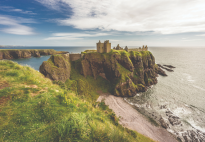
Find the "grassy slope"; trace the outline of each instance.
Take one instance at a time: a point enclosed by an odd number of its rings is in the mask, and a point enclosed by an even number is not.
[[[136,132],[127,129],[118,124],[118,120],[112,111],[107,108],[103,103],[94,103],[93,100],[97,98],[97,93],[89,94],[94,97],[90,101],[87,97],[83,98],[86,94],[80,96],[75,94],[66,88],[66,89],[54,84],[40,73],[29,67],[19,65],[10,61],[0,61],[0,137],[0,141],[73,141],[124,141],[135,141],[148,142],[152,140]],[[97,79],[97,82],[88,78],[87,82],[93,82],[90,89],[100,86],[96,83],[103,80],[101,78]],[[77,73],[70,77],[82,79],[77,82],[85,81]],[[82,88],[77,87],[77,91],[87,92]],[[104,89],[101,85],[100,89]]]

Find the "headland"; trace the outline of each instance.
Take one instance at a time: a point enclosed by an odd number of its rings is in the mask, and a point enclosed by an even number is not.
[[[52,50],[43,51],[29,50],[23,50],[19,51],[11,50],[0,50],[3,59],[22,58],[29,58],[38,52],[41,55],[51,55],[48,61],[44,61],[39,69],[42,74],[28,67],[24,67],[10,61],[1,61],[1,85],[0,89],[1,113],[5,115],[1,121],[7,122],[1,128],[3,140],[14,140],[15,138],[27,140],[34,139],[38,141],[71,141],[75,140],[82,141],[140,141],[144,142],[159,141],[165,141],[165,136],[167,136],[169,141],[177,141],[164,129],[155,127],[122,99],[121,97],[133,97],[136,93],[146,91],[148,87],[157,83],[157,78],[158,74],[162,74],[162,70],[155,63],[155,58],[149,50],[147,46],[132,50],[127,47],[123,50],[118,44],[117,49],[111,49],[111,45],[108,40],[103,43],[97,44],[97,50],[89,50],[85,51],[80,54],[72,54],[61,52],[61,54]],[[112,94],[118,97],[111,96],[112,100],[108,102],[109,98],[105,98],[105,102],[96,102],[99,97],[101,97],[99,92]],[[128,125],[119,113],[127,115]],[[118,100],[122,106],[119,106],[119,103],[112,103]],[[116,104],[113,108],[111,104]],[[134,114],[136,119],[132,119]],[[138,125],[140,129],[136,129]],[[126,111],[130,113],[123,113]]]

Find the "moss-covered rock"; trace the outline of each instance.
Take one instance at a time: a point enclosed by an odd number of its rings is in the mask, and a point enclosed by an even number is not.
[[[52,80],[60,81],[64,82],[68,79],[70,78],[70,74],[71,66],[69,60],[69,54],[64,54],[60,55],[61,54],[57,55],[52,55],[49,59],[48,61],[44,61],[40,67],[39,71],[43,74],[44,74],[44,76],[51,79]]]
[[[128,52],[124,51],[112,51],[109,53],[102,53],[104,54],[96,53],[86,53],[81,61],[81,69],[82,67],[81,75],[82,73],[85,77],[88,75],[92,76],[95,78],[99,75],[101,76],[103,73],[107,79],[114,84],[113,93],[117,96],[134,96],[137,92],[141,92],[146,91],[147,87],[149,86],[157,83],[157,78],[158,68],[155,67],[155,59],[151,52],[147,51],[143,51],[139,52],[135,51]]]

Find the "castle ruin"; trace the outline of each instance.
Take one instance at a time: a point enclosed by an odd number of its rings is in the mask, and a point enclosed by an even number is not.
[[[148,51],[148,48],[146,44],[145,46],[143,45],[141,49],[141,47],[137,48],[132,48],[128,49],[127,45],[124,50],[128,51],[126,52],[135,51],[139,51],[137,52],[142,51]]]
[[[116,48],[115,46],[113,49],[116,50],[124,50],[128,52],[131,51],[147,51],[148,49],[147,45],[143,45],[141,49],[141,47],[137,48],[130,48],[130,50],[127,46],[123,49],[123,48],[119,46],[119,43]]]
[[[111,43],[109,43],[109,40],[104,41],[104,43],[101,43],[99,39],[99,42],[97,44],[97,52],[100,53],[109,53],[111,50]]]

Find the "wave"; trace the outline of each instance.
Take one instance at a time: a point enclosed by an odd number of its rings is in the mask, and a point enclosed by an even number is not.
[[[199,130],[205,133],[205,128],[203,128],[197,125],[194,121],[195,120],[190,119],[189,118],[188,123],[190,123],[193,128],[194,126],[194,128]]]
[[[195,85],[192,86],[203,91],[205,91],[205,89]]]
[[[193,80],[191,75],[190,74],[184,73],[184,74],[186,77],[187,81],[191,82],[195,82],[195,80]]]

